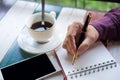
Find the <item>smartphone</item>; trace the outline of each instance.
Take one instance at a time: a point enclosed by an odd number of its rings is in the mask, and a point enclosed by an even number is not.
[[[59,71],[61,70],[61,69],[58,64],[55,60],[55,58],[51,55],[49,55],[45,53],[45,54],[38,55],[28,59],[26,59],[17,63],[11,65],[3,68],[1,69],[0,70],[0,80],[40,80]]]

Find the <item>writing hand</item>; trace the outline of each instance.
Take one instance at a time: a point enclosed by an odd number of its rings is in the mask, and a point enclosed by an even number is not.
[[[63,44],[63,48],[64,48],[69,52],[67,53],[73,54],[77,52],[78,52],[78,55],[80,55],[86,51],[94,42],[95,44],[95,42],[98,38],[99,37],[99,33],[97,31],[92,25],[88,25],[88,26],[87,30],[85,34],[85,38],[81,44],[77,49],[76,44],[79,40],[80,35],[82,31],[82,27],[83,27],[82,23],[78,22],[73,22],[72,24],[68,26],[68,30],[64,41]]]

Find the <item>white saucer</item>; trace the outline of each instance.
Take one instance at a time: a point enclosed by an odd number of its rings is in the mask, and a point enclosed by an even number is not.
[[[59,38],[59,37],[55,32],[54,34],[52,38],[51,38],[49,42],[42,44],[39,43],[34,40],[29,34],[27,30],[27,28],[24,28],[18,37],[18,44],[20,48],[27,52],[34,54],[39,54],[48,52],[53,50],[60,45],[61,41]]]

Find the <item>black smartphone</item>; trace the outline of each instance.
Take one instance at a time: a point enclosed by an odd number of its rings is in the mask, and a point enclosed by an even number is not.
[[[40,54],[42,55],[35,56],[31,58],[24,60],[9,66],[2,68],[0,74],[0,78],[1,76],[0,80],[39,80],[44,78],[61,70],[59,66],[54,59],[54,57],[47,54]]]

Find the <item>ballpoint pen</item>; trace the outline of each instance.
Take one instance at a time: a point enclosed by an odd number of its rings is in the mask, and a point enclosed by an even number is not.
[[[85,38],[85,34],[89,23],[91,18],[91,13],[88,13],[85,20],[84,26],[83,26],[81,34],[79,38],[79,42],[77,43],[76,44],[77,49],[79,46]],[[72,65],[74,65],[76,58],[77,60],[78,54],[77,52],[76,52],[73,57],[72,61]]]

